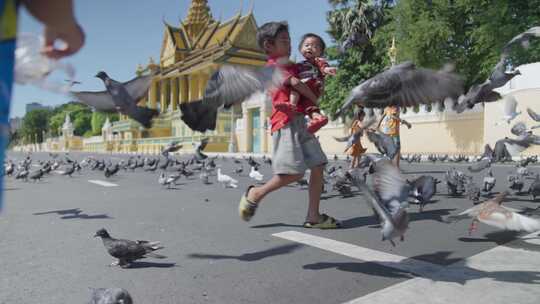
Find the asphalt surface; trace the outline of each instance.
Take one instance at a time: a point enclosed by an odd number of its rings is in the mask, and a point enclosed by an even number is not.
[[[124,171],[107,180],[102,172],[85,169],[71,178],[52,173],[37,183],[19,181],[6,177],[5,207],[0,216],[0,303],[84,303],[89,300],[90,287],[121,287],[127,289],[138,303],[343,303],[417,277],[411,273],[366,260],[361,260],[274,236],[280,232],[294,231],[443,266],[452,264],[501,245],[513,247],[526,246],[516,238],[522,234],[505,232],[480,224],[477,232],[469,236],[467,230],[470,220],[450,224],[445,222],[446,217],[471,207],[473,203],[462,197],[449,197],[444,182],[438,185],[438,193],[421,214],[416,205],[411,205],[411,223],[404,242],[398,242],[396,248],[381,240],[377,223],[361,194],[345,199],[332,190],[322,196],[321,210],[343,221],[344,228],[337,230],[306,229],[302,227],[307,207],[307,190],[294,185],[269,194],[248,224],[239,218],[237,208],[240,197],[251,182],[246,173],[238,178],[232,171],[237,165],[231,159],[217,161],[224,172],[240,180],[238,189],[224,189],[211,177],[212,185],[205,185],[195,176],[191,179],[181,178],[175,189],[168,190],[157,183],[159,172]],[[160,241],[166,247],[159,252],[168,258],[140,260],[127,269],[108,266],[114,260],[105,250],[100,239],[92,237],[99,228],[106,228],[114,238]],[[465,165],[459,164],[402,164],[407,178],[428,174],[443,180],[443,172],[452,166],[466,172]],[[494,191],[501,191],[507,188],[506,175],[515,171],[514,165],[497,165],[492,168],[498,182]],[[529,195],[511,195],[505,205],[519,209],[539,207],[540,202],[532,202]],[[115,162],[128,157],[120,155],[93,155],[100,159],[110,159]],[[113,183],[118,187],[104,187],[87,181],[98,180]],[[261,171],[267,180],[271,175],[271,167],[262,164]],[[48,154],[33,154],[34,163],[39,159],[49,159]],[[89,154],[70,153],[70,157],[81,160]],[[479,186],[485,172],[473,174]],[[24,155],[12,153],[9,158],[20,160]],[[539,289],[538,282],[531,279],[531,288]],[[532,173],[540,172],[540,167],[530,166]],[[347,166],[344,161],[329,164]],[[540,217],[540,212],[531,212],[532,216]],[[244,163],[244,172],[250,168]]]

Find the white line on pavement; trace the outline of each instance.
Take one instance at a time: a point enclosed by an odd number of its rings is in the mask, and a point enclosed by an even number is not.
[[[420,260],[412,259],[375,250],[366,248],[351,244],[330,239],[312,235],[295,231],[284,232],[273,234],[273,236],[308,245],[332,252],[347,256],[353,258],[380,264],[386,266],[416,274],[420,275],[424,275],[441,270],[441,266]]]
[[[88,180],[88,182],[92,183],[105,187],[116,187],[120,185],[104,181],[98,180]]]
[[[412,259],[377,251],[346,243],[294,231],[272,234],[279,237],[358,259],[371,262],[421,275],[422,276],[405,281],[352,300],[345,304],[383,303],[387,304],[458,303],[462,304],[473,303],[506,303],[510,301],[516,303],[536,303],[540,297],[540,264],[540,242],[535,233],[522,237],[522,241],[534,246],[530,249],[513,248],[505,246],[500,246],[490,249],[446,267],[420,261],[410,262]]]

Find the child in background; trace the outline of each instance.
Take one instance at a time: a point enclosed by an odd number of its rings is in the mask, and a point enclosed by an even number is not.
[[[352,169],[358,166],[359,159],[362,154],[366,152],[367,149],[363,147],[360,140],[355,143],[347,150],[347,154],[352,157],[352,161],[350,167]],[[356,119],[352,122],[349,136],[357,132],[364,127],[363,122],[365,117],[365,113],[363,109],[359,108],[356,115]]]
[[[326,46],[324,40],[319,36],[312,33],[308,33],[303,36],[299,45],[299,50],[305,60],[296,64],[298,71],[298,77],[303,83],[307,84],[314,94],[319,98],[323,93],[325,76],[330,75],[334,76],[336,73],[336,67],[330,67],[327,61],[322,56]],[[320,113],[320,110],[317,104],[306,98],[302,98],[298,92],[291,90],[290,103],[297,108],[297,111],[309,116],[310,120],[307,128],[310,133],[314,134],[321,128],[328,123],[328,118]]]

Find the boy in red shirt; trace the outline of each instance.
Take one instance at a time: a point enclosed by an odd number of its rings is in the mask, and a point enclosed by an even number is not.
[[[299,80],[296,65],[291,63],[288,59],[291,53],[291,45],[287,22],[269,22],[260,27],[257,34],[258,45],[264,50],[268,57],[267,66],[273,66],[281,70],[285,76],[282,85],[270,92],[272,99],[272,111],[271,118],[273,147],[272,156],[273,177],[263,185],[258,187],[250,185],[239,202],[239,213],[242,220],[249,221],[254,214],[258,205],[267,194],[302,178],[307,169],[311,170],[309,189],[309,204],[304,227],[325,229],[341,227],[340,222],[329,216],[319,213],[320,196],[323,184],[323,169],[327,162],[327,158],[314,135],[308,132],[304,120],[303,114],[297,113],[290,101],[291,90],[293,89],[316,104],[317,97],[308,86]]]
[[[301,81],[307,84],[314,94],[318,97],[322,95],[324,87],[324,82],[325,76],[330,75],[334,76],[336,73],[336,67],[330,67],[327,61],[322,57],[326,46],[324,40],[319,36],[312,33],[308,33],[303,36],[299,45],[299,50],[305,60],[297,64],[298,74]],[[318,102],[314,103],[310,100],[306,98],[301,98],[299,93],[294,90],[291,92],[290,101],[292,105],[297,107],[298,111],[309,116],[310,120],[307,127],[309,132],[314,134],[321,128],[328,123],[328,118],[320,113]]]

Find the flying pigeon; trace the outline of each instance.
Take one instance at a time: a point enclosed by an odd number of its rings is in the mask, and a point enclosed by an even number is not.
[[[357,169],[351,170],[352,180],[354,184],[358,187],[380,219],[382,228],[381,232],[383,241],[388,240],[395,247],[393,239],[399,237],[403,242],[405,233],[408,228],[409,218],[406,208],[410,187],[402,176],[398,169],[387,160],[376,161],[375,170],[373,177],[373,190],[361,181],[361,171]]]
[[[508,192],[502,192],[492,199],[486,201],[462,212],[456,216],[449,217],[449,221],[454,221],[472,217],[473,220],[469,228],[469,234],[470,234],[477,229],[477,223],[480,222],[499,228],[507,230],[534,232],[540,230],[540,221],[517,213],[512,209],[505,207],[501,205],[504,198],[507,196]]]
[[[392,160],[397,152],[398,154],[398,149],[394,142],[390,136],[383,133],[371,131],[369,129],[366,133],[368,138],[375,146],[380,153],[385,155]]]
[[[222,184],[224,188],[237,188],[238,181],[227,175],[221,173],[221,168],[218,168],[217,173],[217,181],[221,184]]]
[[[508,124],[521,113],[516,111],[517,107],[517,103],[516,98],[510,95],[506,95],[504,99],[502,106],[503,113],[502,120],[506,122]],[[497,126],[500,123],[496,123]]]
[[[164,157],[167,158],[168,158],[169,153],[172,153],[177,151],[181,149],[182,147],[182,145],[177,141],[173,141],[163,148],[162,152],[161,152]]]
[[[139,123],[146,128],[150,128],[152,118],[158,114],[158,110],[137,106],[138,101],[145,96],[152,82],[152,78],[155,76],[153,73],[145,76],[139,76],[127,82],[123,83],[117,81],[110,78],[104,71],[100,71],[95,76],[103,81],[107,91],[93,92],[80,92],[72,91],[71,94],[81,102],[86,104],[94,108],[98,111],[105,112],[114,112],[118,111],[123,114],[127,115]]]
[[[200,143],[198,143],[195,149],[195,151],[194,156],[197,161],[202,161],[209,157],[203,153],[203,151],[206,147],[209,141],[209,138],[203,138]]]
[[[529,47],[529,42],[530,38],[536,37],[540,37],[540,26],[536,26],[531,28],[524,32],[523,32],[516,36],[507,43],[503,48],[503,54],[508,55],[511,46],[517,43],[521,44],[522,47],[527,48]]]
[[[267,67],[253,69],[232,65],[224,65],[216,72],[211,76],[205,89],[204,97],[200,100],[187,103],[180,104],[180,108],[182,113],[181,119],[194,131],[204,132],[208,130],[215,130],[217,117],[217,112],[222,106],[227,109],[236,104],[243,102],[255,93],[264,91],[271,87],[277,86],[283,81],[283,77],[277,68]]]
[[[529,132],[528,134],[527,128],[524,122],[517,122],[517,123],[513,125],[510,131],[511,131],[511,133],[517,136],[522,136],[530,134]]]
[[[423,68],[418,68],[411,62],[407,62],[393,66],[387,70],[365,81],[353,88],[349,96],[335,116],[339,116],[343,114],[355,103],[360,106],[371,108],[383,108],[390,105],[395,105],[403,107],[415,106],[421,104],[429,104],[449,98],[457,99],[463,93],[463,87],[462,82],[457,75],[444,70],[436,71]]]
[[[117,288],[97,288],[92,290],[91,301],[87,304],[134,304],[131,296],[125,289]]]
[[[530,118],[536,122],[540,122],[540,115],[539,115],[531,109],[529,108],[527,108],[527,113],[529,114]],[[540,125],[537,125],[532,127],[530,128],[533,129],[540,128]]]
[[[166,257],[152,252],[163,248],[165,247],[159,245],[159,242],[152,242],[139,240],[135,241],[120,239],[113,239],[103,227],[95,233],[94,237],[101,237],[105,248],[110,255],[118,259],[119,260],[111,265],[118,265],[122,267],[128,267],[134,260],[141,259],[148,257],[158,258],[161,259]]]

